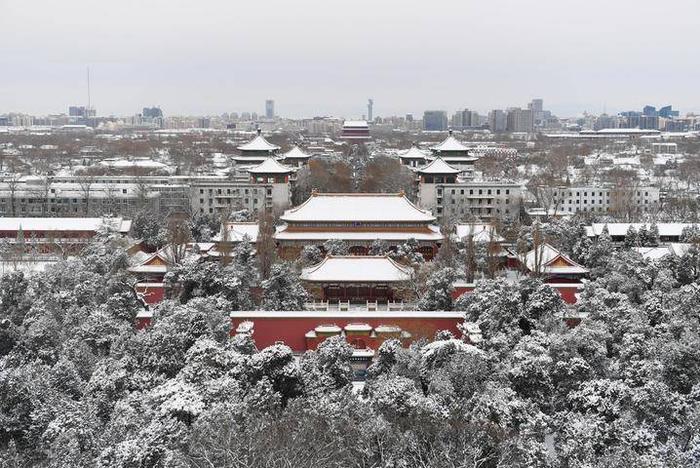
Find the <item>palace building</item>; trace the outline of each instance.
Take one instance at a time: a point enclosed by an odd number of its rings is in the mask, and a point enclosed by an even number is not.
[[[474,163],[480,158],[470,155],[470,148],[459,141],[454,137],[451,129],[447,138],[440,143],[430,148],[433,156],[442,158],[446,163],[459,169],[463,172],[469,172],[473,171]]]
[[[404,299],[407,282],[411,280],[413,276],[412,268],[400,264],[387,256],[329,256],[318,264],[304,269],[301,274],[301,279],[307,289],[313,296],[315,300],[351,304],[388,303]]]
[[[341,137],[342,139],[350,141],[366,141],[370,139],[370,135],[368,123],[363,120],[359,121],[345,121],[342,128]]]
[[[265,161],[266,158],[274,157],[280,149],[280,147],[269,142],[262,135],[260,129],[257,129],[257,134],[254,139],[238,147],[239,154],[231,156],[233,160],[236,164],[243,165],[250,165],[259,164]]]
[[[308,162],[311,157],[311,155],[305,152],[296,145],[285,153],[281,154],[278,158],[279,161],[287,166],[294,167],[298,168],[308,164]]]
[[[274,236],[280,257],[289,260],[297,259],[304,246],[310,245],[322,247],[325,242],[332,239],[344,240],[349,246],[350,253],[354,255],[367,255],[373,242],[377,240],[383,240],[391,250],[413,239],[418,243],[418,250],[427,259],[431,259],[436,253],[444,238],[439,226],[435,224],[435,217],[428,212],[418,208],[406,198],[404,193],[319,193],[314,191],[307,201],[297,207],[287,210],[280,218],[285,224],[279,227]]]

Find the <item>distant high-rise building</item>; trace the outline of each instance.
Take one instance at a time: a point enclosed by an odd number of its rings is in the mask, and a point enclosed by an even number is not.
[[[662,107],[663,108],[659,109],[658,114],[660,117],[667,118],[671,118],[678,117],[679,115],[679,111],[674,111],[671,105],[670,105]]]
[[[153,119],[158,118],[162,118],[163,116],[162,110],[158,107],[144,107],[142,112],[142,116],[145,118],[149,118]]]
[[[85,106],[69,106],[69,116],[74,117],[86,117],[87,114]]]
[[[658,115],[644,115],[640,117],[639,128],[646,130],[659,130],[659,119]]]
[[[507,119],[507,131],[512,132],[525,132],[530,133],[534,131],[534,124],[533,111],[530,109],[512,108],[508,110]]]
[[[528,105],[528,109],[532,110],[535,113],[539,112],[543,112],[543,99],[539,98],[535,99],[533,99]]]
[[[373,120],[373,99],[368,99],[368,102],[367,107],[368,111],[367,118],[369,122],[372,122]]]
[[[489,114],[488,121],[489,119],[489,129],[493,132],[502,132],[506,131],[507,125],[507,118],[506,113],[502,110],[492,110]]]
[[[265,115],[267,119],[274,119],[275,115],[274,104],[274,100],[269,99],[265,101]]]
[[[655,106],[652,106],[648,105],[643,108],[642,114],[645,116],[653,117],[658,116],[658,113]]]
[[[425,111],[423,118],[423,126],[424,130],[429,131],[443,131],[447,130],[448,124],[448,119],[446,111]]]

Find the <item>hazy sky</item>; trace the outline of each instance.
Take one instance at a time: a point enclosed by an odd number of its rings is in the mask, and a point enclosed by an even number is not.
[[[683,111],[700,111],[700,53],[699,48],[700,0],[420,0],[224,0],[118,0],[107,2],[96,0],[0,0],[0,113],[16,111],[38,114],[66,112],[69,104],[86,104],[86,66],[91,69],[92,101],[99,114],[133,115],[146,105],[161,105],[165,113],[198,115],[237,111],[264,111],[264,99],[274,98],[278,115],[292,117],[327,115],[358,117],[366,112],[366,98],[375,98],[375,115],[421,114],[426,109],[454,110],[465,107],[482,111],[527,103],[532,97],[543,97],[546,107],[563,116],[589,111],[638,109],[645,104],[671,104]]]

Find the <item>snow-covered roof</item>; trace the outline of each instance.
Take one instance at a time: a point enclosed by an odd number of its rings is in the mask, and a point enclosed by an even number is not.
[[[462,171],[451,166],[445,162],[442,158],[438,157],[430,163],[423,167],[416,170],[416,172],[423,174],[457,174]]]
[[[688,243],[672,243],[667,245],[656,247],[635,247],[632,249],[641,254],[643,258],[650,260],[657,260],[667,255],[671,255],[679,257],[685,255],[692,244]]]
[[[131,226],[131,221],[120,218],[10,218],[0,217],[0,231],[18,231],[20,227],[25,231],[42,231],[46,232],[59,231],[72,231],[95,232],[99,230],[103,225],[111,227],[121,233],[128,233]]]
[[[259,224],[254,222],[226,222],[224,226],[227,236],[225,240],[229,242],[239,242],[243,241],[244,237],[248,235],[249,242],[253,243],[257,242],[257,239],[259,231]]]
[[[265,139],[262,135],[258,134],[254,139],[244,144],[237,147],[238,150],[243,151],[262,151],[273,152],[279,150],[280,148],[279,146],[272,144]]]
[[[648,229],[651,227],[651,223],[593,223],[592,225],[586,227],[586,235],[589,237],[597,237],[601,235],[605,226],[607,225],[610,236],[625,236],[632,225],[638,232],[641,227]],[[657,226],[660,236],[678,237],[681,235],[684,228],[694,226],[694,223],[657,223]]]
[[[285,153],[280,156],[280,160],[289,159],[307,159],[311,157],[311,155],[305,152],[296,145]]]
[[[539,270],[540,273],[553,274],[584,274],[588,273],[588,269],[577,263],[546,242],[533,249],[528,252],[525,257],[525,264],[530,271],[535,271]]]
[[[471,235],[474,242],[502,242],[506,239],[496,233],[495,227],[489,224],[474,223],[472,224],[455,224],[455,231],[456,235],[459,240],[464,240]]]
[[[169,169],[169,166],[163,163],[145,158],[130,160],[119,158],[106,158],[99,162],[99,165],[120,169],[131,168],[160,169]]]
[[[338,326],[333,324],[328,324],[326,325],[319,325],[314,328],[315,333],[339,333],[343,330]]]
[[[343,122],[343,127],[350,128],[366,128],[369,126],[368,125],[367,121],[361,120],[347,120]]]
[[[417,222],[422,223],[435,221],[435,217],[427,211],[421,210],[408,200],[403,193],[394,194],[376,193],[314,193],[304,203],[285,212],[279,219],[288,222],[303,222],[307,221],[328,222]]]
[[[266,158],[263,162],[256,166],[249,168],[248,172],[252,174],[288,174],[296,171],[294,169],[289,167],[282,164],[273,158]]]
[[[364,282],[383,283],[407,281],[412,277],[412,269],[399,264],[387,256],[328,256],[322,260],[319,264],[303,269],[300,276],[302,280],[314,282]]]
[[[351,323],[349,324],[348,324],[344,327],[345,331],[366,332],[372,331],[373,327],[370,325],[366,323]]]
[[[427,159],[427,154],[416,146],[413,146],[406,151],[399,154],[399,157],[403,159]]]
[[[445,236],[440,232],[439,226],[434,225],[430,225],[427,230],[423,232],[405,231],[382,231],[378,229],[377,231],[355,231],[337,230],[317,231],[291,231],[287,230],[287,226],[279,226],[274,236],[275,240],[300,241],[324,241],[330,239],[338,239],[348,241],[354,241],[371,242],[375,240],[380,240],[398,242],[403,242],[413,239],[417,241],[439,241],[443,240]]]
[[[440,143],[430,148],[433,152],[466,152],[470,149],[465,145],[458,141],[451,133],[448,137]]]
[[[380,333],[399,333],[402,331],[401,327],[394,325],[380,325],[374,328],[375,332]]]

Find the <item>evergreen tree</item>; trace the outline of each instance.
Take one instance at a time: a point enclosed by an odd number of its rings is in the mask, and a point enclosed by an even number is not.
[[[285,263],[279,263],[272,266],[269,278],[262,282],[263,296],[263,300],[261,306],[263,310],[272,310],[285,311],[304,310],[304,305],[311,298],[302,285],[297,274]]]
[[[626,248],[630,248],[638,246],[638,233],[634,226],[635,225],[630,225],[626,233],[624,244]]]
[[[346,242],[340,239],[328,239],[323,245],[325,251],[328,255],[339,256],[349,255],[349,248]]]
[[[439,269],[432,274],[428,280],[426,286],[426,290],[418,302],[418,306],[419,310],[443,310],[447,311],[452,310],[453,302],[454,283],[459,276],[456,270],[449,267]]]

